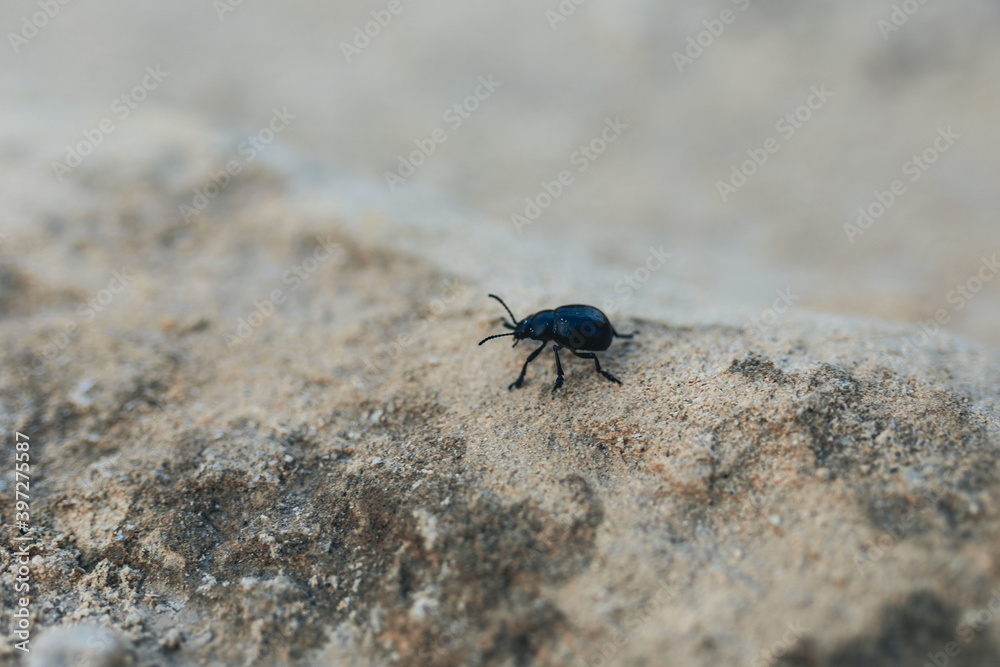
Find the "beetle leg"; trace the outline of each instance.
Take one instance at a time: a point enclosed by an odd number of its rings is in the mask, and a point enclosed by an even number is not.
[[[519,376],[516,381],[510,384],[508,388],[509,391],[516,386],[516,387],[520,388],[522,384],[528,364],[543,350],[547,343],[543,342],[541,346],[532,352],[525,361]]]
[[[590,359],[592,358],[595,362],[595,368],[597,372],[601,374],[606,378],[621,385],[621,381],[606,371],[602,369],[596,354],[592,352],[588,352],[584,353],[571,350],[575,355],[581,358]]]
[[[629,339],[633,337],[640,332],[637,330],[629,334],[619,334],[612,326],[612,332],[615,337]]]
[[[564,379],[563,371],[559,357],[558,352],[560,348],[559,344],[554,344],[552,349],[555,355],[557,370],[557,379],[552,390],[553,392],[562,386]]]

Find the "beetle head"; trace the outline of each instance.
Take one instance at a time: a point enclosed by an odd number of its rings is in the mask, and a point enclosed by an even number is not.
[[[515,347],[520,340],[526,339],[531,337],[531,331],[530,318],[526,318],[516,323],[516,324],[513,328],[513,336],[515,340],[512,347]]]
[[[490,336],[480,341],[479,346],[488,340],[495,338],[509,336],[513,336],[515,339],[513,346],[516,346],[519,340],[529,337],[530,333],[530,326],[527,318],[519,322],[501,298],[493,294],[489,294],[488,296],[497,300],[506,310],[510,316],[513,323],[505,321],[503,323],[506,328],[514,330],[510,333],[507,333]]]

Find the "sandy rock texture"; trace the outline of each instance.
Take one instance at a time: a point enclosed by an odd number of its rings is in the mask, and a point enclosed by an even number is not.
[[[162,664],[776,664],[799,665],[916,664],[955,641],[964,665],[1000,661],[991,602],[1000,588],[997,354],[945,336],[907,355],[893,326],[813,314],[785,323],[769,338],[735,326],[616,317],[619,328],[642,332],[603,353],[604,365],[625,380],[620,388],[595,374],[589,360],[566,359],[567,384],[556,394],[551,353],[534,362],[521,391],[507,391],[529,347],[475,342],[499,328],[500,308],[484,295],[494,285],[454,274],[336,219],[314,219],[283,193],[280,172],[262,169],[247,197],[233,195],[216,221],[190,226],[161,216],[186,190],[147,174],[118,174],[90,184],[129,213],[107,219],[84,205],[18,239],[5,266],[3,426],[31,437],[38,539],[32,548],[35,627],[86,622],[117,632],[103,663]],[[119,270],[128,284],[89,322],[85,305],[107,276],[74,282],[72,275],[128,257]],[[11,549],[4,546],[4,623],[12,623]],[[79,329],[56,354],[51,342],[74,321]],[[518,316],[549,303],[512,303]]]
[[[450,2],[167,2],[13,0],[0,7],[0,452],[0,664],[41,666],[362,665],[979,666],[1000,664],[1000,230],[999,13],[991,0],[795,3],[774,0],[454,3]],[[532,362],[522,389],[507,391],[533,347],[494,339],[505,311],[486,295],[500,294],[518,317],[570,302],[604,308],[619,331],[640,330],[599,356],[621,387],[595,374],[592,362],[563,354],[567,381],[557,393],[551,350]],[[16,455],[30,453],[30,509],[18,509]],[[14,645],[26,608],[31,653]],[[31,515],[24,552],[18,512]]]

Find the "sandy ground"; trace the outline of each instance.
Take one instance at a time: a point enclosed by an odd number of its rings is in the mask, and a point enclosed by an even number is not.
[[[0,119],[0,396],[5,443],[0,483],[3,664],[804,665],[1000,664],[1000,283],[991,272],[1000,237],[996,220],[998,13],[985,1],[922,5],[897,31],[879,34],[893,7],[845,3],[807,10],[788,3],[598,3],[594,0],[557,22],[535,3],[483,9],[408,2],[349,63],[341,43],[386,6],[226,5],[181,2],[150,15],[123,2],[71,3],[3,56]],[[507,391],[533,346],[479,339],[503,331],[492,292],[502,295],[518,317],[567,302],[593,303],[635,339],[615,342],[600,360],[623,384],[598,377],[589,361],[563,355],[566,384],[553,394],[554,362],[548,350],[531,365],[523,388]],[[30,654],[14,648],[19,609],[14,433],[27,435],[30,458]],[[726,9],[731,22],[683,68],[674,56]],[[724,202],[716,183],[742,162],[778,146]],[[53,167],[105,120],[113,127],[71,170]],[[901,182],[884,214],[858,235],[844,228],[894,186]],[[436,147],[400,184],[384,177],[430,138]],[[40,9],[26,1],[0,11],[5,33]],[[810,114],[790,136],[778,120],[804,106]],[[593,161],[577,150],[603,136],[606,147]],[[938,153],[911,181],[913,154]]]

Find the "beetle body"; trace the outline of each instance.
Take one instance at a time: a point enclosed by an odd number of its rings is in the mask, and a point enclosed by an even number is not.
[[[512,333],[500,334],[488,337],[479,343],[481,345],[489,339],[505,336],[513,336],[515,347],[520,340],[531,339],[542,343],[526,360],[519,376],[508,388],[521,387],[527,366],[544,348],[551,341],[557,364],[557,378],[553,391],[562,386],[564,377],[558,353],[560,349],[567,349],[577,356],[594,360],[596,371],[611,381],[621,384],[620,380],[602,369],[595,352],[607,350],[614,338],[630,338],[635,334],[619,334],[602,311],[592,306],[575,304],[537,312],[519,321],[515,318],[510,310],[498,295],[488,295],[500,302],[508,312],[513,322],[503,321],[505,328],[512,329]]]
[[[615,335],[615,331],[609,320],[603,312],[596,308],[584,305],[569,305],[560,307],[554,310],[553,340],[570,348],[589,351],[602,351],[608,349]]]

